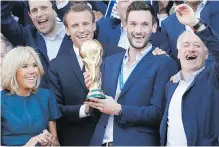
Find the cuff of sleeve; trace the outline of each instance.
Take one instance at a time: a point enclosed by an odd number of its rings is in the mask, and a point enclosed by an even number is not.
[[[57,8],[60,9],[64,7],[68,4],[69,0],[67,0],[59,4],[57,4]]]
[[[90,114],[86,114],[85,111],[86,105],[82,105],[80,108],[79,113],[79,117],[82,118],[89,116],[90,116]]]

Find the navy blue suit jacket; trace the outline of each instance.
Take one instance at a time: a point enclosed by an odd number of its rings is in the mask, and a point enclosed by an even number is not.
[[[183,32],[186,30],[185,26],[179,22],[176,16],[176,14],[173,14],[167,18],[163,21],[162,22],[161,28],[161,32],[163,32],[167,35],[169,44],[166,48],[167,53],[173,57],[178,63],[179,65],[179,62],[177,58],[178,51],[177,48],[177,40],[178,38],[181,34]],[[219,20],[219,2],[217,1],[208,1],[205,6],[201,12],[200,16],[202,20],[204,20],[205,23],[210,25],[215,31],[219,33],[219,26],[218,28]],[[212,64],[213,58],[214,57],[209,56],[209,64]]]
[[[97,22],[98,29],[97,32],[97,39],[102,41],[103,42],[108,44],[115,45],[117,46],[119,42],[121,33],[121,22],[119,19],[110,17],[112,18],[105,18]],[[168,45],[168,40],[166,34],[164,33],[158,32],[154,32],[156,33],[152,33],[150,40],[153,46],[161,48],[161,49],[165,50],[167,49],[169,44]]]
[[[190,86],[184,94],[182,100],[182,119],[185,132],[187,140],[187,146],[206,146],[219,145],[219,139],[218,141],[219,133],[219,74],[219,36],[208,28],[205,30],[197,34],[202,40],[206,45],[209,50],[215,58],[216,61],[213,68],[206,68],[198,75]],[[168,127],[167,123],[168,119],[168,111],[170,102],[173,94],[178,85],[178,83],[169,82],[166,87],[166,95],[167,103],[164,115],[160,127],[161,145],[164,146],[166,145],[167,137],[167,129]]]
[[[97,121],[99,117],[91,113],[91,116],[83,118],[79,118],[79,112],[80,108],[84,103],[88,90],[85,85],[84,80],[83,73],[81,70],[75,54],[75,53],[71,47],[69,50],[68,54],[60,56],[53,60],[52,60],[48,71],[49,79],[49,86],[56,96],[57,102],[60,110],[63,116],[57,123],[58,131],[59,138],[61,145],[68,146],[68,145],[73,146],[88,146],[90,142],[91,137]],[[118,47],[103,46],[104,50],[103,58],[114,54],[120,52],[125,50]]]
[[[130,76],[124,86],[121,92],[117,102],[122,105],[122,117],[114,116],[113,137],[113,145],[118,146],[144,146],[148,145],[150,146],[159,145],[159,125],[163,115],[164,107],[164,91],[165,85],[172,75],[177,72],[177,66],[174,60],[164,55],[158,56],[153,56],[151,51],[146,55],[144,56],[132,72]],[[106,58],[103,68],[102,73],[102,87],[105,94],[110,96],[115,97],[116,90],[117,86],[118,78],[121,68],[121,66],[125,52],[121,52],[110,57]],[[100,146],[102,143],[107,124],[110,115],[102,114],[97,125],[92,138],[90,145],[93,146]]]
[[[21,45],[24,46],[28,46],[33,47],[40,57],[40,59],[45,71],[45,73],[47,72],[49,61],[47,54],[47,50],[46,46],[45,41],[42,36],[41,36],[37,30],[34,25],[29,25],[25,27],[21,26],[16,20],[15,21],[11,15],[11,4],[10,2],[2,1],[1,4],[2,8],[1,13],[2,11],[1,18],[1,31],[4,36],[15,46]],[[69,37],[66,35],[63,39],[58,53],[57,56],[68,53],[68,48],[72,48],[73,44]],[[47,87],[47,83],[46,78],[47,80],[47,74],[46,74],[42,77],[41,83],[41,87]]]

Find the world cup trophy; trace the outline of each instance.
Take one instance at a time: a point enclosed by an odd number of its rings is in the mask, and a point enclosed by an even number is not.
[[[101,89],[101,83],[102,85],[101,78],[101,74],[100,69],[102,61],[103,49],[103,48],[99,41],[95,40],[88,40],[84,42],[83,42],[80,49],[80,56],[82,57],[84,65],[85,65],[85,70],[90,72],[91,80],[91,85],[89,88],[89,92],[86,98],[86,100],[89,100],[91,98],[95,98],[104,99],[105,97],[103,92]]]

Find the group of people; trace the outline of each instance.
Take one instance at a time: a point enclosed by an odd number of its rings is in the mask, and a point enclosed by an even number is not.
[[[206,146],[219,145],[219,33],[217,25],[219,18],[218,2],[208,1],[187,1],[176,6],[175,13],[167,17],[163,13],[170,13],[162,9],[169,10],[169,4],[164,1],[157,2],[158,10],[154,6],[144,1],[118,0],[117,11],[120,18],[104,18],[106,10],[106,3],[99,1],[76,2],[60,1],[38,1],[30,0],[13,2],[1,1],[1,32],[5,37],[1,37],[1,141],[2,146],[34,146],[38,145],[47,146],[158,146]],[[80,54],[81,45],[87,40],[97,39],[103,46],[103,62],[101,66],[102,84],[102,89],[105,95],[105,99],[91,98],[89,102],[85,100],[91,84],[91,75],[89,71],[85,71],[83,60]],[[14,6],[21,8],[27,8],[28,17],[33,21],[23,25],[12,16]],[[9,51],[6,39],[15,47]],[[165,16],[165,18],[157,20],[157,16]]]

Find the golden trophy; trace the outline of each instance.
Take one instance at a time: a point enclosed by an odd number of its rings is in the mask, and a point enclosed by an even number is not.
[[[83,42],[80,49],[80,54],[83,60],[84,66],[85,64],[85,69],[86,71],[90,71],[91,77],[91,85],[89,88],[89,92],[86,98],[86,100],[89,100],[91,98],[95,98],[104,99],[105,97],[103,92],[101,89],[101,74],[100,69],[102,61],[103,49],[102,45],[96,40],[88,40],[84,42]]]

